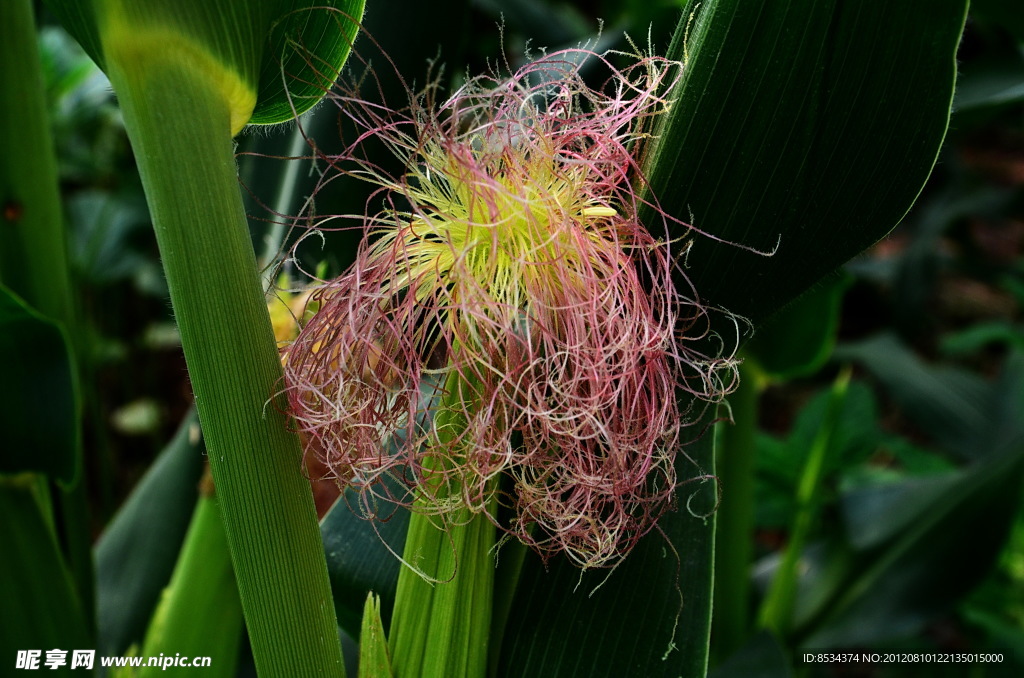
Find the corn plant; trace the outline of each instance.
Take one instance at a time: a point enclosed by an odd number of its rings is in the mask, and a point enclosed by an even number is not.
[[[99,648],[101,654],[209,656],[217,675],[234,676],[244,627],[258,676],[345,675],[345,659],[363,676],[702,676],[748,642],[756,625],[784,637],[791,630],[799,558],[832,425],[814,445],[799,498],[805,516],[757,620],[749,613],[756,390],[768,375],[798,370],[767,329],[758,343],[742,346],[773,317],[813,317],[805,344],[826,344],[834,294],[803,296],[854,255],[886,235],[907,212],[932,169],[948,123],[966,0],[880,4],[715,0],[674,6],[668,44],[602,46],[604,36],[465,78],[450,91],[441,79],[415,90],[427,63],[385,55],[344,77],[348,56],[388,41],[387,7],[357,0],[202,3],[50,0],[48,7],[110,79],[142,179],[197,410],[105,532],[93,558],[86,529],[77,390],[82,349],[29,1],[15,0],[0,9],[9,40],[0,55],[0,85],[12,103],[0,112],[0,196],[10,236],[0,250],[4,355],[31,357],[12,366],[2,409],[10,443],[0,455],[0,520],[12,546],[0,567],[2,660],[28,669],[28,650]],[[349,268],[316,278],[308,311],[291,309],[302,329],[279,351],[239,183],[234,138],[253,126],[290,122],[325,99],[346,137],[341,152],[322,151],[307,117],[299,126],[320,169],[316,204],[354,176],[370,186]],[[319,462],[343,495],[318,526],[306,467]],[[642,31],[655,10],[624,1],[607,9]],[[133,570],[133,550],[156,553],[159,529],[180,549]],[[397,99],[383,100],[372,74],[392,69],[401,84]],[[838,421],[850,379],[845,371],[835,383],[826,422]],[[454,2],[428,13],[451,34],[465,5]],[[556,40],[576,24],[554,20],[540,26]],[[290,178],[281,182],[281,204],[298,204]],[[120,583],[135,576],[147,583],[118,599]],[[339,631],[360,644],[343,658]],[[196,490],[204,448],[210,471]]]

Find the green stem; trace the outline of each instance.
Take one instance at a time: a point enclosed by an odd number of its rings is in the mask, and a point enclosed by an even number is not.
[[[413,509],[407,534],[389,636],[393,670],[396,678],[483,678],[487,673],[494,590],[495,565],[493,553],[497,529],[485,513],[471,513],[468,508],[460,507],[441,516],[428,515],[425,510],[436,504],[436,499],[420,495]],[[447,393],[436,415],[434,426],[442,442],[454,443],[465,424],[461,413],[473,399],[472,388],[453,373],[447,381]],[[496,508],[496,484],[492,485],[485,511],[491,514]],[[457,488],[445,488],[450,493],[458,492]]]
[[[754,523],[756,451],[759,388],[757,371],[746,361],[740,367],[739,387],[729,398],[733,424],[721,427],[717,463],[717,473],[722,490],[721,503],[717,512],[717,538],[715,548],[714,622],[715,656],[719,661],[733,654],[747,639],[750,629],[750,570],[753,556],[752,541]]]
[[[309,484],[302,471],[298,439],[288,431],[279,401],[271,396],[280,389],[281,370],[238,187],[231,136],[230,108],[213,78],[174,51],[126,42],[124,50],[106,46],[108,75],[119,98],[147,197],[208,450],[257,669],[262,678],[344,674],[335,616],[321,541]]]
[[[141,655],[147,657],[211,657],[210,675],[232,678],[235,674],[242,623],[242,612],[217,499],[207,491],[199,499],[173,575],[148,630]],[[142,668],[137,677],[174,676],[178,672],[187,675],[193,668],[168,671],[166,666]]]
[[[806,459],[797,490],[796,513],[782,561],[774,577],[759,614],[759,625],[782,635],[790,630],[799,580],[799,563],[814,522],[817,516],[822,472],[833,445],[833,437],[851,376],[851,369],[847,366],[840,373],[833,384],[825,416]]]
[[[484,514],[471,515],[467,509],[458,509],[444,518],[451,523],[443,528],[435,524],[436,519],[413,508],[403,558],[421,571],[416,573],[406,564],[400,572],[389,638],[395,678],[482,678],[486,676],[493,590],[495,527]],[[436,583],[425,580],[424,575],[441,580]]]

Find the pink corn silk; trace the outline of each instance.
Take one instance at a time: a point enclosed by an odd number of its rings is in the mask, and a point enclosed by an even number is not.
[[[316,292],[321,307],[287,352],[285,381],[290,412],[311,453],[340,484],[360,490],[363,510],[373,513],[382,501],[409,505],[418,494],[417,509],[445,515],[458,505],[485,512],[498,475],[509,477],[498,500],[511,510],[511,521],[488,515],[499,527],[547,557],[562,551],[582,567],[609,566],[621,559],[672,504],[678,482],[674,464],[684,427],[698,420],[703,404],[718,402],[736,383],[735,361],[731,355],[702,355],[693,346],[707,334],[707,314],[693,289],[678,290],[673,278],[684,280],[672,240],[653,237],[635,218],[644,199],[660,217],[663,232],[671,218],[635,188],[644,185],[635,154],[681,72],[681,64],[653,57],[638,58],[625,69],[616,69],[605,56],[572,49],[527,65],[508,78],[476,77],[435,109],[413,96],[403,113],[346,96],[338,103],[363,134],[333,165],[360,160],[360,145],[370,138],[382,139],[406,165],[406,175],[394,179],[364,161],[350,172],[378,184],[390,208],[365,219],[363,240],[354,266]],[[597,58],[612,74],[602,88],[586,87],[575,64]],[[685,410],[679,404],[682,392],[692,395]]]

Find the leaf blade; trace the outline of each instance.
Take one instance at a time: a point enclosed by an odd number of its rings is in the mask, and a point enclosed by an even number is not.
[[[945,0],[940,7],[924,1],[890,4],[811,2],[764,5],[731,1],[702,4],[689,41],[678,38],[669,52],[674,59],[689,56],[686,75],[646,169],[652,192],[666,212],[680,219],[692,214],[694,227],[726,242],[715,242],[698,235],[688,258],[688,276],[705,302],[750,319],[755,326],[837,266],[884,235],[904,216],[929,174],[946,129],[955,76],[954,55],[966,13],[964,0]]]

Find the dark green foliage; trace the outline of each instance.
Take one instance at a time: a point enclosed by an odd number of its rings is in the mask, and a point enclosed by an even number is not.
[[[0,354],[8,357],[0,400],[0,427],[4,432],[4,451],[0,456],[0,473],[40,472],[69,484],[77,473],[77,454],[79,434],[77,427],[77,394],[74,367],[65,331],[59,325],[35,312],[5,287],[0,286]]]

